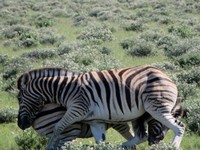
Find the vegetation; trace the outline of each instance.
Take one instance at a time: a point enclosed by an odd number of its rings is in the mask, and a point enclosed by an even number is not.
[[[171,76],[178,85],[179,95],[185,108],[188,110],[188,117],[182,120],[186,123],[186,130],[181,147],[185,149],[195,150],[200,149],[199,139],[200,131],[200,118],[199,114],[200,98],[200,67],[200,2],[196,0],[182,0],[178,1],[170,0],[153,0],[155,1],[141,0],[128,1],[126,0],[111,0],[102,2],[98,0],[58,0],[34,1],[9,0],[0,2],[0,99],[0,149],[43,149],[47,140],[40,137],[34,132],[30,130],[23,132],[17,127],[16,120],[18,105],[16,97],[17,92],[16,85],[16,80],[19,75],[24,72],[34,68],[51,66],[52,67],[63,67],[80,72],[120,67],[127,67],[137,65],[153,65],[158,67]],[[82,147],[86,150],[85,143],[93,145],[93,149],[120,149],[119,144],[113,143],[115,141],[121,143],[125,140],[120,138],[118,134],[109,130],[107,135],[110,136],[111,145],[103,144],[99,146],[89,143],[94,139],[83,140],[79,139],[71,145],[66,145],[65,149],[76,149]],[[149,148],[145,142],[144,144],[139,144],[138,149],[174,149],[166,143]],[[173,134],[169,133],[163,142],[171,142]],[[79,144],[81,140],[83,144]]]

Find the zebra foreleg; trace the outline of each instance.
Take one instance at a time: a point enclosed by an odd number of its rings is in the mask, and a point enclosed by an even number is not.
[[[60,141],[58,137],[59,136],[54,136],[56,135],[52,136],[46,148],[46,150],[57,150],[58,144],[59,146],[59,141]]]
[[[101,141],[105,141],[106,139],[106,133],[105,135],[106,128],[106,124],[104,123],[99,123],[94,122],[90,123],[90,125],[91,131],[94,137],[97,144],[101,143],[99,142]]]
[[[125,124],[112,124],[111,127],[121,134],[126,140],[130,140],[134,137],[133,136],[131,132],[130,127],[128,124],[128,123],[123,123]]]
[[[73,108],[73,106],[71,106],[69,110],[67,110],[63,117],[58,122],[55,126],[54,130],[53,131],[53,135],[47,147],[48,150],[51,150],[57,148],[54,146],[57,146],[57,142],[59,141],[59,137],[61,134],[65,129],[66,128],[73,124],[73,123],[78,122],[84,119],[82,118],[85,118],[85,114],[87,114],[87,113],[82,111],[82,113],[79,109],[79,112],[73,110],[77,110],[77,108]]]
[[[134,137],[130,140],[122,144],[122,147],[127,148],[135,148],[135,146],[146,141],[148,138],[146,128],[146,123],[145,121],[147,120],[140,118],[139,119],[132,121],[132,124],[134,132]]]

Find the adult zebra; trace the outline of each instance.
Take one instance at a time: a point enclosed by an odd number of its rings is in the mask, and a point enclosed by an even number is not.
[[[66,110],[66,108],[56,104],[52,103],[48,104],[45,104],[43,109],[37,115],[32,125],[33,128],[40,134],[48,137],[52,137],[53,132],[52,131],[54,130],[52,130],[55,125],[57,121],[59,121],[64,114]],[[61,138],[61,140],[58,145],[61,145],[65,142],[80,137],[78,138],[83,138],[92,137],[90,128],[89,130],[89,125],[88,125],[81,123],[76,123],[69,127],[65,129],[65,130],[59,138]],[[28,75],[30,80],[37,78],[44,77],[55,77],[59,76],[72,77],[76,77],[80,74],[79,73],[70,71],[70,70],[62,68],[39,68],[41,69],[36,69],[29,71]],[[133,137],[131,133],[130,132],[130,128],[128,124],[126,123],[122,123],[124,124],[119,124],[113,125],[107,124],[107,128],[108,128],[112,127],[122,135],[127,140],[132,138]]]
[[[62,76],[52,77],[41,77],[31,80],[28,72],[24,74],[18,79],[19,98],[18,96],[20,108],[19,111],[18,124],[22,129],[31,124],[31,120],[41,109],[45,103],[49,103],[51,102],[60,104],[68,109],[62,119],[56,124],[54,131],[54,136],[49,144],[48,148],[53,148],[58,139],[58,135],[68,126],[76,122],[83,121],[88,123],[97,142],[105,138],[105,123],[115,123],[131,121],[141,116],[146,112],[147,112],[154,118],[164,124],[168,128],[173,130],[175,134],[174,139],[172,143],[175,147],[179,148],[184,132],[184,127],[182,123],[178,122],[173,115],[173,111],[176,106],[177,96],[177,87],[169,77],[158,69],[151,66],[139,66],[130,68],[95,71],[81,74],[76,77],[66,77]],[[134,138],[123,144],[124,147],[132,147],[145,139],[136,134]],[[32,112],[31,117],[28,117],[28,111]]]

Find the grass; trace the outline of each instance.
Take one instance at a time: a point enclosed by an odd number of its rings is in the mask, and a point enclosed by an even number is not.
[[[3,123],[5,124],[0,124],[0,149],[3,150],[13,150],[17,148],[17,146],[15,142],[15,139],[14,139],[17,134],[19,134],[19,132],[23,132],[16,126],[16,123],[9,123],[7,124]]]

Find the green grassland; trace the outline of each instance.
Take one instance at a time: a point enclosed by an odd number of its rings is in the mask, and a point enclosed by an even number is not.
[[[35,0],[7,0],[0,3],[0,118],[5,115],[4,111],[8,109],[18,110],[16,82],[17,78],[20,74],[33,68],[53,66],[69,68],[72,70],[80,72],[118,67],[124,67],[140,65],[154,65],[162,69],[174,79],[178,86],[181,99],[184,107],[190,110],[189,117],[183,120],[187,129],[180,147],[184,150],[200,150],[200,115],[199,117],[200,100],[200,2],[196,0],[184,0],[174,1],[156,0],[152,1],[144,0],[136,0],[132,1],[122,0],[110,0],[106,1],[102,0]],[[23,133],[18,127],[15,120],[0,123],[0,149],[5,150],[20,149],[14,138]],[[107,141],[113,144],[120,143],[126,141],[117,133],[111,129],[107,131]],[[80,139],[76,140],[75,145],[80,143],[87,144],[94,143],[94,138],[88,139]],[[170,143],[173,138],[173,134],[170,130],[163,142]],[[140,150],[149,149],[147,141],[136,148]]]

